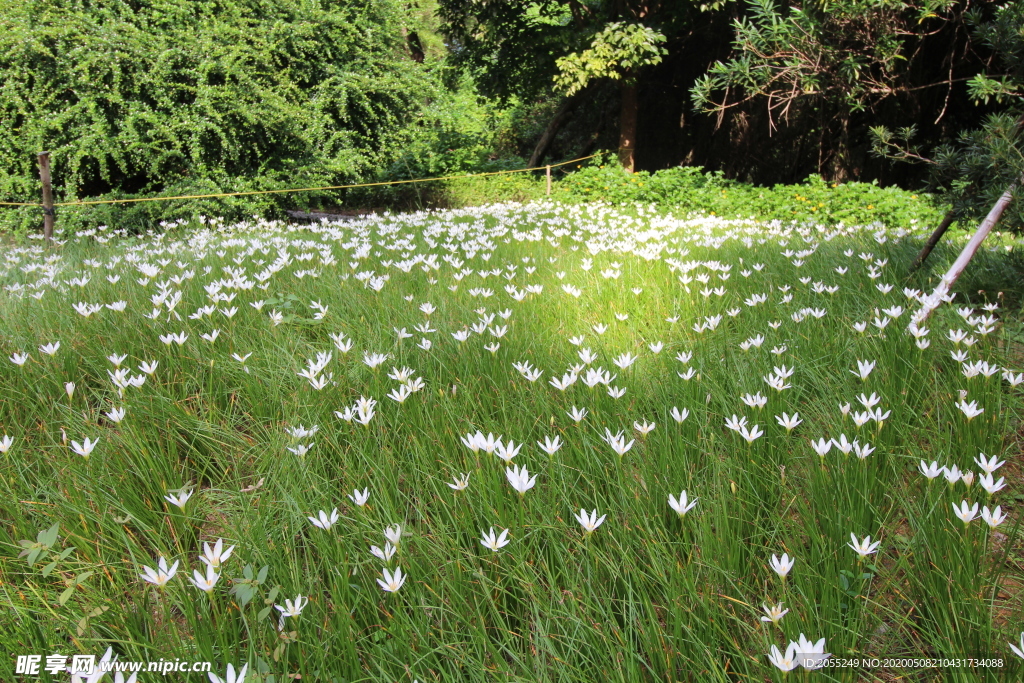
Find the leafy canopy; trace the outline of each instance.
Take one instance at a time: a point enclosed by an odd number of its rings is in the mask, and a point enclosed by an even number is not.
[[[614,80],[633,78],[636,70],[643,66],[659,64],[667,51],[659,45],[667,40],[662,33],[648,26],[613,21],[595,35],[590,48],[559,59],[555,62],[560,72],[555,76],[555,85],[570,95],[582,90],[592,79],[609,78]]]
[[[5,75],[0,101],[0,197],[21,200],[36,198],[39,189],[34,155],[41,150],[51,150],[58,200],[95,196],[274,188],[283,186],[333,184],[360,178],[389,159],[404,128],[438,89],[429,66],[409,59],[402,34],[407,12],[400,1],[308,0],[138,0],[132,1],[0,0],[0,69]]]

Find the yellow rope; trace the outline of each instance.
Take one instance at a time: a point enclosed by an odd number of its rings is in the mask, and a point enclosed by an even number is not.
[[[152,197],[114,200],[98,200],[63,202],[56,202],[52,206],[76,206],[131,203],[188,199],[213,198],[314,191],[332,190],[438,181],[474,177],[484,177],[541,170],[545,170],[548,166],[474,174],[455,175],[433,178],[353,184],[333,186],[238,192],[162,197]],[[598,153],[593,155],[549,165],[553,168],[583,161],[596,157]],[[41,203],[0,202],[0,206],[42,206]]]

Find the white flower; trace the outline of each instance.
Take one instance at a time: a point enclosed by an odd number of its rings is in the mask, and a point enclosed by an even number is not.
[[[880,541],[871,542],[871,537],[869,536],[865,537],[862,541],[858,541],[856,535],[851,532],[851,537],[852,543],[846,544],[853,549],[862,559],[876,552],[880,544]]]
[[[963,412],[969,421],[975,417],[983,413],[984,409],[978,407],[976,401],[972,401],[968,404],[966,400],[962,400],[955,405]]]
[[[979,457],[974,460],[984,472],[988,474],[991,474],[1005,463],[1005,461],[998,461],[998,456],[991,456],[991,458],[987,458],[984,453],[979,453]]]
[[[865,361],[857,360],[858,369],[849,371],[863,380],[866,380],[876,365],[876,361]]]
[[[506,477],[513,488],[522,495],[528,490],[534,486],[537,476],[536,474],[531,478],[526,467],[519,468],[518,466],[514,468],[506,468]]]
[[[560,440],[560,437],[556,435],[553,440],[549,437],[545,435],[545,440],[542,444],[539,440],[537,444],[540,448],[550,456],[552,456],[560,449],[563,444]]]
[[[636,420],[633,424],[634,428],[642,435],[645,436],[656,428],[656,423],[649,423],[646,421],[642,422],[636,422]]]
[[[767,398],[758,392],[757,394],[752,395],[748,393],[741,397],[741,399],[747,406],[752,407],[763,408],[767,402]]]
[[[784,427],[788,431],[790,431],[803,422],[799,418],[799,414],[795,413],[791,416],[784,412],[781,416],[775,415],[776,419],[779,425]]]
[[[670,411],[671,417],[680,424],[686,420],[689,415],[689,409],[684,408],[680,411],[677,407],[673,406]]]
[[[29,358],[29,354],[25,353],[15,352],[10,358],[11,362],[19,366],[23,366]]]
[[[14,439],[5,433],[3,437],[0,441],[0,453],[6,454],[9,450],[13,444]]]
[[[781,602],[771,608],[764,604],[763,603],[762,607],[767,616],[763,616],[759,619],[763,622],[777,624],[786,613],[788,613],[789,609],[782,610],[783,603]]]
[[[815,453],[824,458],[831,449],[831,438],[820,438],[816,441],[811,441],[811,446]]]
[[[461,491],[468,487],[469,479],[470,474],[463,473],[458,476],[454,478],[454,483],[448,483],[448,486],[457,491]]]
[[[377,353],[373,354],[368,353],[364,353],[363,362],[373,370],[383,363],[387,361],[390,356],[389,354],[381,354]]]
[[[599,519],[597,516],[597,510],[595,509],[589,514],[583,509],[581,509],[579,514],[575,516],[588,535],[592,533],[605,521],[606,515],[602,515]]]
[[[613,363],[621,369],[627,369],[637,360],[637,356],[634,356],[628,353],[624,353],[614,359]]]
[[[375,545],[371,546],[370,550],[373,555],[386,562],[389,562],[396,552],[396,547],[389,542],[386,542],[383,550]]]
[[[94,441],[90,440],[87,436],[82,443],[73,440],[71,443],[72,450],[77,454],[83,457],[88,458],[98,443],[98,438]]]
[[[40,352],[46,355],[54,356],[60,347],[60,341],[55,342],[49,343],[38,347]]]
[[[990,511],[987,506],[982,508],[981,517],[993,530],[1007,518],[1007,515],[1003,514],[999,505],[995,509]]]
[[[677,375],[682,379],[688,381],[693,378],[696,374],[696,370],[692,367],[688,367],[685,373],[681,373],[677,372]]]
[[[797,644],[796,642],[790,642],[787,648],[785,655],[781,653],[776,645],[772,645],[768,657],[771,663],[784,672],[788,672],[799,666],[799,662],[795,660]]]
[[[1009,644],[1012,651],[1020,658],[1024,659],[1024,632],[1022,632],[1020,638],[1019,648],[1013,644]]]
[[[1005,479],[1006,478],[1000,477],[998,481],[995,481],[993,475],[989,473],[983,473],[979,479],[980,484],[990,495],[997,492],[1006,486]]]
[[[824,652],[825,644],[825,639],[821,638],[815,644],[810,641],[801,633],[796,644],[796,659],[798,663],[808,670],[815,670],[821,668],[827,658],[832,655]]]
[[[397,566],[393,574],[386,568],[382,569],[383,579],[377,579],[378,583],[385,592],[396,592],[402,587],[407,577],[403,575],[400,567]]]
[[[165,496],[165,500],[183,510],[187,502],[194,493],[192,490],[186,491],[182,490],[176,495],[169,495]]]
[[[523,444],[516,445],[511,439],[507,443],[497,442],[494,449],[494,453],[500,458],[507,463],[511,461],[518,453],[522,447]]]
[[[585,418],[588,413],[587,409],[585,408],[580,409],[575,406],[572,406],[572,409],[566,413],[576,422],[579,423]]]
[[[112,422],[116,423],[120,423],[124,419],[126,412],[123,407],[114,407],[109,411],[105,414]]]
[[[146,581],[155,585],[160,588],[164,587],[173,577],[176,573],[179,562],[175,561],[173,565],[168,568],[165,558],[161,556],[158,563],[158,569],[155,570],[147,566],[143,566],[143,573],[139,575]]]
[[[286,448],[291,452],[300,457],[304,457],[315,444],[311,443],[309,444],[297,444],[293,447],[290,446]]]
[[[493,526],[487,534],[482,532],[482,536],[481,544],[485,547],[490,549],[495,552],[506,545],[510,542],[507,538],[508,533],[508,529],[503,530],[499,536],[495,536]]]
[[[980,504],[976,503],[971,508],[965,499],[964,499],[959,507],[954,502],[953,508],[956,515],[965,525],[970,523],[977,516]]]
[[[734,414],[725,420],[725,426],[731,430],[738,431],[747,424],[747,417],[739,417],[735,414]]]
[[[209,671],[208,675],[210,683],[244,683],[245,678],[247,671],[247,664],[243,665],[236,673],[231,663],[227,665],[226,675],[223,679]]]
[[[198,570],[194,570],[193,574],[194,578],[188,578],[197,588],[205,592],[212,591],[220,577],[219,573],[215,573],[212,565],[207,565],[205,578]]]
[[[853,444],[853,450],[859,459],[865,459],[876,449],[869,444],[861,444],[855,440]]]
[[[668,502],[671,508],[681,517],[687,514],[698,502],[699,498],[695,498],[689,502],[687,493],[684,489],[677,500],[674,495],[670,494]]]
[[[776,572],[779,577],[784,579],[792,569],[795,563],[795,558],[790,558],[785,552],[780,560],[774,553],[772,556],[770,564],[772,569]]]
[[[324,510],[319,511],[318,517],[308,517],[309,521],[315,526],[324,530],[328,530],[339,520],[339,514],[337,508],[334,508],[329,516]]]
[[[849,442],[845,434],[841,434],[838,440],[833,437],[832,442],[838,450],[839,450],[845,455],[849,455],[849,454],[853,448],[853,443]]]
[[[738,431],[741,437],[742,437],[750,444],[765,433],[755,423],[749,430],[745,425],[740,427]]]
[[[361,492],[357,489],[355,489],[352,494],[347,495],[356,505],[361,507],[365,505],[369,496],[368,486]]]
[[[299,594],[294,601],[285,599],[285,607],[278,605],[273,606],[281,612],[281,624],[285,617],[295,617],[299,616],[304,608],[308,603],[308,599]]]
[[[934,479],[943,473],[945,468],[939,467],[937,461],[932,461],[932,463],[928,464],[923,460],[921,460],[919,466],[921,473],[929,479]]]
[[[387,541],[388,541],[397,547],[400,543],[402,534],[400,525],[396,524],[395,525],[386,527],[384,534]]]
[[[628,444],[626,443],[624,434],[620,431],[617,435],[612,435],[609,430],[606,429],[605,439],[616,453],[621,457],[623,456],[631,449],[635,442],[634,440],[630,440]]]
[[[205,564],[214,569],[218,569],[231,555],[235,547],[234,544],[225,550],[223,546],[223,539],[219,537],[213,546],[206,542],[203,543],[204,553],[198,557]]]

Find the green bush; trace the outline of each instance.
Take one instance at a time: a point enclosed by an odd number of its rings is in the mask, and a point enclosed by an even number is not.
[[[56,0],[0,0],[0,69],[4,74],[0,107],[0,201],[35,201],[39,197],[36,152],[51,150],[56,200],[190,194],[344,184],[359,180],[390,164],[408,136],[404,132],[427,101],[439,99],[440,84],[435,63],[417,63],[407,56],[402,36],[409,10],[398,0],[365,3],[354,0],[221,0],[213,3],[188,0],[97,0],[85,3]],[[79,208],[62,211],[65,227],[106,222],[145,223],[183,213],[213,213],[238,217],[328,199],[306,194],[187,203],[174,206],[158,203],[130,207]],[[39,223],[39,209],[0,212],[0,220],[7,229],[23,230]]]
[[[582,168],[557,184],[555,196],[564,201],[588,201],[601,200],[613,203],[655,203],[664,208],[684,212],[698,212],[730,218],[753,218],[761,220],[812,221],[824,223],[867,224],[877,222],[893,226],[906,226],[914,222],[928,224],[939,222],[943,214],[930,195],[867,183],[828,184],[818,176],[811,176],[802,184],[759,187],[726,179],[721,172],[705,172],[699,167],[676,167],[655,172],[628,173],[615,163],[609,161]]]

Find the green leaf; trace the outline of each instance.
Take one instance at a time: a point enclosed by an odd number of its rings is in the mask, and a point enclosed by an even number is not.
[[[63,591],[59,598],[59,603],[62,607],[70,599],[77,585],[73,584],[73,585],[69,587]]]
[[[251,601],[254,596],[254,591],[250,585],[245,583],[238,583],[229,591],[234,594],[239,605],[244,608]]]
[[[40,533],[38,538],[39,542],[48,547],[52,547],[56,543],[59,529],[59,523],[56,523],[48,529]]]
[[[57,565],[57,561],[52,561],[46,565],[41,569],[41,573],[44,577],[48,576]]]

